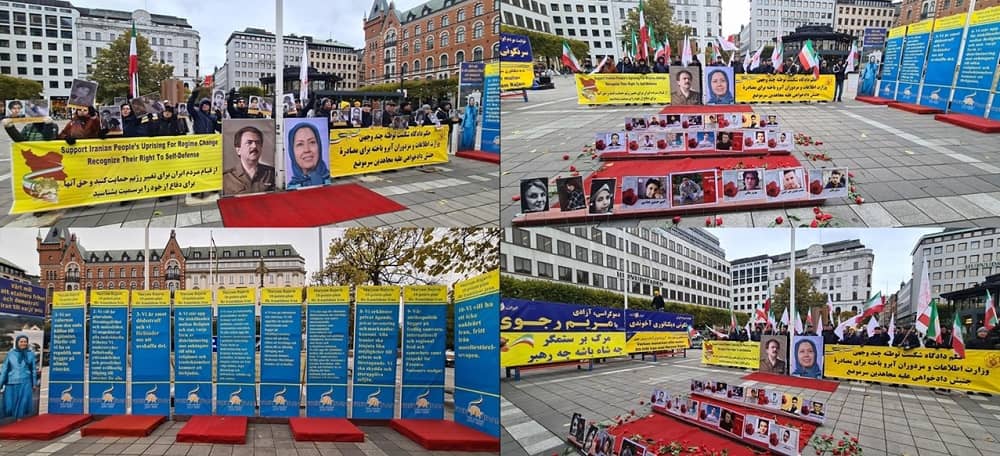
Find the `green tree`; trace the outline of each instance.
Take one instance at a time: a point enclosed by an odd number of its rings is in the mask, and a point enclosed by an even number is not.
[[[458,82],[457,78],[449,78],[445,79],[419,80],[406,80],[402,82],[402,87],[406,90],[408,98],[419,100],[436,100],[449,99],[454,96],[458,89]],[[365,86],[360,89],[361,91],[378,92],[392,92],[397,91],[400,87],[400,83],[397,79],[395,82],[389,82]]]
[[[109,104],[113,102],[114,97],[128,96],[129,90],[129,81],[128,76],[131,29],[119,35],[106,49],[99,49],[97,57],[94,62],[91,79],[99,84],[97,100],[102,103]],[[137,45],[139,84],[139,94],[159,93],[162,81],[171,77],[173,73],[173,66],[162,63],[156,63],[155,53],[151,48],[147,39],[141,35],[137,35]]]
[[[501,32],[527,36],[531,45],[533,57],[537,60],[541,57],[545,58],[547,64],[551,64],[551,60],[558,61],[563,53],[563,42],[567,42],[574,56],[582,63],[583,59],[589,56],[589,45],[585,42],[577,40],[564,38],[556,35],[505,25],[501,25]]]
[[[826,312],[827,295],[815,289],[813,281],[807,271],[797,268],[795,272],[795,287],[796,313],[802,315],[804,322],[804,317],[812,308],[819,307],[823,308],[823,314]],[[790,298],[790,278],[787,278],[775,288],[775,294],[772,298],[771,308],[776,318],[780,319],[784,309],[788,307]]]
[[[685,37],[694,34],[693,28],[685,25],[673,22],[674,8],[665,0],[645,0],[644,5],[644,18],[647,25],[652,27],[656,35],[650,37],[654,50],[658,41],[662,41],[664,36],[669,40],[673,55],[680,55],[681,45]],[[622,30],[627,42],[627,47],[631,47],[631,35],[633,31],[639,36],[639,23],[638,8],[629,11],[627,20],[622,26]]]
[[[41,98],[43,87],[41,83],[36,81],[5,75],[0,75],[0,100],[19,99],[34,99]]]
[[[254,86],[243,86],[238,90],[238,94],[240,97],[247,98],[251,96],[264,96],[265,92],[262,87]]]

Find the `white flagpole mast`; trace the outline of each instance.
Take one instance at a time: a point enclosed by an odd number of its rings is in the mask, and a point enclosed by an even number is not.
[[[150,271],[149,248],[149,228],[148,223],[145,229],[144,262],[144,290],[149,290],[150,278]]]
[[[283,18],[283,0],[275,0],[276,34],[275,77],[275,82],[274,93],[276,98],[272,108],[273,115],[276,125],[275,131],[282,132],[283,120],[284,113],[282,109],[277,109],[277,98],[283,94],[284,81],[283,77],[284,69],[284,59]],[[275,145],[275,166],[279,177],[277,183],[283,191],[285,183],[284,157],[282,135],[279,133],[276,138]],[[303,47],[307,46],[303,39]],[[305,103],[303,100],[303,108],[305,108]]]
[[[798,314],[796,313],[795,300],[795,278],[796,274],[795,263],[796,258],[795,241],[795,228],[793,224],[791,228],[790,245],[790,286],[789,295],[790,319],[793,318],[798,319]],[[794,323],[792,333],[794,334]]]

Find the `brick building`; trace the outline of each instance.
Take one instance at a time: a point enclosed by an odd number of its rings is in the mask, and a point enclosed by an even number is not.
[[[365,41],[364,84],[371,84],[411,79],[437,79],[457,76],[460,62],[490,60],[497,57],[499,44],[499,29],[500,25],[499,0],[431,0],[404,12],[396,10],[395,5],[384,0],[374,0],[371,10],[364,20]]]
[[[40,285],[47,290],[48,304],[51,305],[51,298],[54,291],[104,289],[143,289],[145,278],[145,258],[144,249],[87,251],[74,233],[53,226],[45,235],[36,238],[36,249],[39,255]],[[158,249],[150,249],[150,289],[181,289],[185,279],[186,262],[183,252],[172,230],[166,245]]]
[[[941,18],[961,13],[967,12],[969,8],[971,0],[903,0],[900,5],[900,10],[897,16],[896,26],[900,26],[915,23],[928,18]],[[991,7],[1000,6],[1000,0],[976,0],[975,5],[975,10],[981,10]]]

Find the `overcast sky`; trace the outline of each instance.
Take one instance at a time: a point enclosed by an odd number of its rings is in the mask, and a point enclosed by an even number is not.
[[[722,0],[722,30],[725,37],[731,34],[738,34],[740,30],[741,25],[748,23],[749,13],[749,0]]]
[[[804,249],[813,244],[822,244],[844,240],[859,239],[863,245],[873,250],[874,258],[872,281],[873,294],[881,290],[885,296],[898,291],[900,282],[908,280],[911,276],[911,259],[910,254],[918,239],[923,235],[943,231],[939,229],[913,228],[873,228],[865,229],[831,228],[829,229],[796,229],[796,249]],[[713,235],[718,237],[729,261],[764,254],[773,255],[790,252],[790,229],[777,229],[768,231],[766,236],[760,234],[760,229],[742,228],[709,229]]]
[[[191,26],[199,32],[201,38],[199,51],[202,75],[211,74],[214,67],[225,63],[225,42],[233,31],[241,31],[248,27],[262,28],[270,32],[275,33],[275,8],[273,2],[258,0],[237,1],[231,0],[70,0],[74,6],[129,11],[145,9],[154,14],[162,14],[185,18]],[[284,34],[308,35],[318,39],[333,39],[361,49],[364,45],[363,19],[370,9],[374,0],[284,0],[283,17]],[[426,0],[395,0],[397,10],[403,11],[421,4]]]

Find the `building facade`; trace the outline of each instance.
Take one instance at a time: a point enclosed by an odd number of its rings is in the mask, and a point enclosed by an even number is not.
[[[499,50],[500,0],[432,0],[405,11],[396,10],[395,5],[384,0],[375,0],[363,23],[365,34],[365,74],[363,84],[372,84],[415,79],[439,79],[457,76],[460,64],[466,61],[483,61],[497,59]]]
[[[281,287],[304,286],[306,282],[305,260],[290,244],[254,245],[217,246],[214,250],[210,247],[192,247],[184,249],[187,262],[186,289],[213,289],[259,287],[263,278],[263,287]]]
[[[193,87],[200,75],[199,51],[200,39],[199,33],[184,18],[150,13],[142,8],[131,12],[91,8],[75,8],[79,11],[76,56],[77,70],[81,79],[87,79],[92,72],[94,63],[100,50],[106,48],[116,39],[123,35],[129,34],[133,23],[138,34],[148,39],[154,54],[152,60],[170,65],[174,68],[173,77],[188,83]]]
[[[553,34],[552,19],[547,12],[548,8],[545,1],[531,0],[501,0],[502,5],[501,9],[503,14],[502,21],[506,25],[522,28],[543,33]]]
[[[260,77],[271,76],[275,75],[276,43],[275,35],[262,29],[254,28],[247,28],[242,31],[233,32],[226,41],[226,76],[227,90],[250,86],[261,87]],[[283,38],[284,66],[299,66],[301,61],[305,39],[294,35],[287,35]]]
[[[220,89],[227,92],[230,88],[228,81],[228,64],[224,63],[221,67],[215,68],[215,71],[213,73],[213,83],[215,89]]]
[[[77,76],[76,56],[77,44],[77,24],[79,13],[69,2],[54,0],[15,0],[0,2],[0,74],[37,81],[43,86],[42,97],[68,97],[73,79]]]
[[[309,65],[321,73],[334,74],[343,79],[338,83],[338,89],[349,90],[355,90],[358,86],[358,73],[359,57],[353,46],[333,40],[315,40],[310,37],[305,37],[308,53]]]
[[[837,0],[834,18],[834,31],[850,34],[860,41],[859,50],[863,42],[866,29],[888,29],[893,27],[895,20],[895,7],[891,0]]]
[[[968,11],[973,2],[966,0],[903,0],[895,4],[899,6],[895,26],[908,25],[929,18],[941,18]],[[1000,5],[1000,0],[976,0],[974,4],[975,11]]]
[[[571,228],[505,228],[501,245],[501,272],[514,276],[558,282],[624,293],[634,296],[651,297],[654,291],[661,291],[664,300],[727,309],[731,300],[730,267],[716,237],[701,229],[669,230],[634,228],[575,227]]]
[[[749,312],[759,307],[770,295],[771,270],[772,258],[766,254],[753,257],[738,259],[731,262],[732,288],[733,293],[732,310],[737,311]]]
[[[809,1],[787,0],[750,0],[750,9],[749,39],[745,49],[754,50],[761,46],[775,42],[777,38],[794,32],[798,27],[806,25],[819,25],[834,26],[835,0],[813,0]]]
[[[834,305],[834,313],[848,310],[857,312],[871,295],[871,280],[874,258],[873,250],[864,246],[858,239],[822,244],[814,244],[805,249],[797,250],[795,267],[808,273],[813,283],[815,290],[827,294],[828,298]],[[778,285],[788,278],[791,265],[789,252],[771,257],[771,281],[768,295],[773,296]]]
[[[986,277],[1000,272],[1000,231],[996,228],[975,228],[971,229],[949,230],[921,237],[911,253],[912,259],[912,274],[910,300],[904,305],[900,304],[900,314],[896,318],[904,323],[913,322],[917,307],[916,298],[919,294],[924,266],[926,261],[932,299],[939,298],[944,294],[975,287],[984,281]]]
[[[12,262],[0,257],[0,278],[6,279],[16,282],[28,284],[37,284],[37,278],[34,277],[27,274],[25,270]]]

